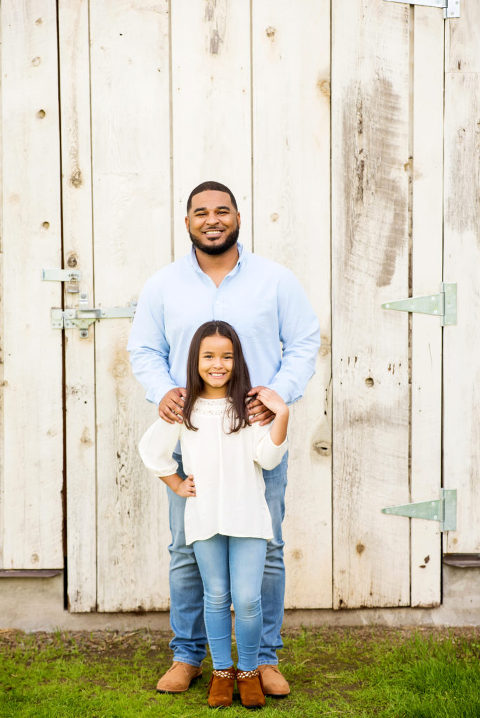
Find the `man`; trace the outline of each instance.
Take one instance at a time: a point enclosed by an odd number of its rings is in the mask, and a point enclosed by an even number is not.
[[[261,386],[271,386],[289,405],[300,398],[314,370],[316,355],[320,344],[318,321],[299,283],[290,271],[280,265],[245,251],[238,241],[241,220],[234,195],[226,185],[211,181],[195,187],[188,198],[185,222],[192,242],[191,253],[162,269],[147,281],[139,300],[128,345],[134,374],[146,389],[146,398],[159,406],[159,417],[170,423],[182,421],[182,407],[185,394],[187,357],[190,341],[197,327],[208,320],[219,319],[229,322],[239,335],[254,387],[251,391],[250,413],[253,421],[268,423],[274,415],[255,397]],[[172,542],[169,547],[170,565],[171,626],[175,635],[170,644],[174,654],[174,664],[159,681],[157,691],[174,693],[186,691],[193,680],[201,675],[201,663],[206,654],[206,638],[203,617],[203,586],[191,546],[185,546],[183,519],[186,501],[167,488]],[[290,692],[289,685],[278,669],[277,649],[283,646],[280,634],[283,616],[285,578],[282,533],[287,466],[285,457],[278,468],[264,472],[267,501],[272,518],[274,537],[268,544],[262,591],[263,629],[259,660],[265,694],[282,697]],[[178,446],[174,455],[182,472],[181,457]]]

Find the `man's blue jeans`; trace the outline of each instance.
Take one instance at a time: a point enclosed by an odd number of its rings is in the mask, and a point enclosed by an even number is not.
[[[194,542],[193,548],[204,586],[204,616],[210,650],[214,669],[221,670],[229,668],[233,665],[231,645],[232,622],[230,608],[233,601],[235,615],[235,633],[238,656],[237,668],[242,671],[250,671],[257,668],[262,626],[261,590],[265,561],[267,540],[259,538],[234,537],[217,534],[210,538]]]
[[[204,608],[203,585],[192,546],[185,546],[184,521],[185,499],[180,497],[168,488],[170,526],[172,541],[169,547],[170,557],[170,621],[174,636],[170,644],[174,654],[174,660],[183,662],[196,666],[200,665],[206,654],[207,639],[203,615]],[[272,520],[274,538],[268,542],[262,588],[262,600],[263,628],[258,661],[260,665],[265,664],[276,665],[278,661],[276,651],[284,646],[279,632],[283,621],[285,582],[285,573],[283,555],[282,525],[285,509],[285,491],[287,483],[287,455],[285,455],[280,465],[270,471],[263,470],[266,488],[265,494]],[[179,465],[178,472],[180,476],[184,477],[181,455],[173,454]]]

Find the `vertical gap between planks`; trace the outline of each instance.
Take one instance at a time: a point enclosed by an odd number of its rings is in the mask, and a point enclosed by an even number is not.
[[[448,22],[444,21],[443,46],[443,106],[442,129],[442,228],[442,254],[441,263],[442,281],[446,281],[445,273],[445,224],[444,220],[445,216],[444,206],[445,200],[445,104],[447,48],[447,32],[449,32],[449,26]],[[445,485],[444,468],[444,427],[445,423],[444,418],[444,334],[445,328],[441,327],[440,356],[440,411],[441,415],[440,424],[440,450],[441,454],[440,461],[440,485],[442,489]],[[443,604],[443,552],[448,549],[448,536],[440,531],[440,604]]]
[[[252,252],[255,252],[255,217],[254,213],[255,201],[254,190],[255,186],[254,169],[254,114],[253,65],[253,0],[250,0],[250,137],[251,145],[250,149],[251,159],[251,178],[250,182],[251,186],[251,242]]]
[[[172,46],[173,42],[172,25],[172,0],[168,0],[168,41],[169,51],[168,55],[169,69],[169,131],[170,153],[170,241],[171,261],[173,262],[175,258],[174,226],[175,224],[174,185],[174,160],[173,115],[173,50]]]
[[[408,238],[408,297],[413,296],[413,186],[414,160],[414,77],[414,68],[415,10],[414,6],[409,6],[409,119],[408,124],[409,128],[408,137],[408,226],[407,230]],[[408,442],[408,488],[409,502],[412,502],[412,442],[413,396],[412,386],[413,378],[413,314],[409,311],[408,316],[408,408],[409,415]],[[410,570],[409,605],[412,605],[412,519],[409,519],[409,556]]]
[[[66,403],[66,338],[65,331],[61,330],[61,341],[62,373],[61,377],[63,448],[62,510],[62,539],[64,564],[63,571],[64,609],[68,609],[67,549],[67,533],[68,529],[67,520],[67,426]],[[56,0],[57,64],[58,120],[59,148],[59,188],[60,222],[60,267],[64,269],[64,219],[63,196],[63,158],[62,135],[61,73],[60,35],[59,0]],[[65,293],[66,285],[61,281],[61,308],[65,310]]]
[[[92,47],[91,24],[91,5],[90,0],[88,0],[88,61],[89,83],[90,142],[91,200],[91,223],[92,245],[92,306],[95,306],[95,235],[94,212],[94,178],[93,155],[93,118],[92,95]],[[95,322],[90,326],[93,333],[93,391],[95,434],[95,517],[94,525],[95,527],[95,557],[96,555],[95,606],[98,611],[98,453],[97,420],[97,405],[96,386],[97,374]]]
[[[330,159],[329,175],[330,189],[330,206],[329,210],[330,216],[330,341],[331,345],[330,356],[330,384],[332,393],[331,400],[331,421],[330,432],[332,449],[331,454],[331,556],[331,568],[332,572],[331,591],[332,608],[335,608],[334,584],[335,586],[334,559],[334,493],[335,489],[334,478],[334,471],[335,453],[334,448],[335,442],[333,434],[334,418],[334,400],[333,393],[334,389],[333,376],[333,351],[334,343],[333,320],[333,206],[333,157],[332,116],[333,94],[332,82],[333,76],[333,0],[330,0],[330,58],[329,62],[330,84],[330,122],[329,126],[330,140],[330,147],[329,151]],[[328,410],[328,393],[327,395],[327,412]]]

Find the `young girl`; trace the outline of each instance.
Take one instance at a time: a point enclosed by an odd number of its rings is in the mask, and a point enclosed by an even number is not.
[[[238,336],[230,325],[222,321],[211,321],[200,326],[193,336],[188,357],[186,396],[183,413],[183,424],[169,424],[159,418],[140,440],[139,451],[144,463],[176,493],[186,498],[185,515],[186,544],[192,544],[204,586],[204,612],[206,629],[214,668],[209,687],[208,703],[212,708],[231,705],[236,678],[242,704],[250,708],[262,707],[265,701],[257,668],[262,625],[261,592],[267,541],[273,537],[271,519],[264,495],[265,489],[261,468],[271,469],[280,463],[287,447],[288,408],[279,395],[266,387],[257,394],[265,406],[275,413],[275,420],[269,425],[249,424],[246,396],[251,387],[249,374]],[[184,480],[176,473],[177,464],[172,458],[172,452],[179,438],[181,443],[183,462],[188,477]],[[238,655],[237,672],[233,666],[231,651],[231,602],[235,610],[235,631]]]

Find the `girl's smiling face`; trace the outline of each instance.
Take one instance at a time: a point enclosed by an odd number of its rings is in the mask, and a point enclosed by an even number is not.
[[[230,339],[218,334],[203,338],[200,344],[198,371],[204,385],[204,389],[201,395],[205,398],[218,398],[227,396],[227,386],[232,374],[234,360],[233,345]]]

